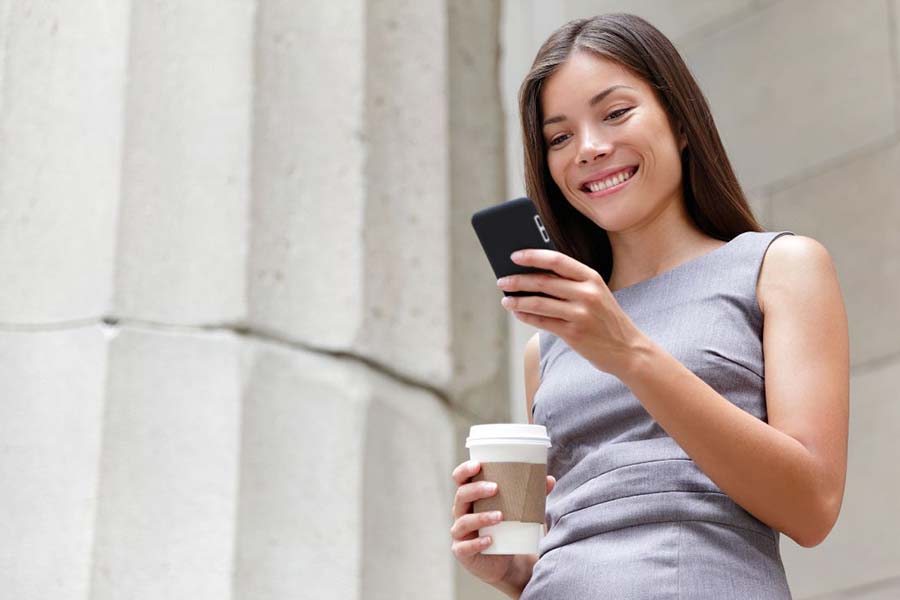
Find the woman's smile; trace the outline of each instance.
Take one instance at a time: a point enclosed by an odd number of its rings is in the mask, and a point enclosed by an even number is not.
[[[639,168],[636,166],[624,170],[607,178],[590,182],[581,186],[580,191],[590,198],[595,199],[611,195],[625,188],[635,176]]]

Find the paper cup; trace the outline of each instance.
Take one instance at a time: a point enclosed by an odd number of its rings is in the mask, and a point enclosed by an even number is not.
[[[471,481],[492,481],[498,483],[498,490],[493,496],[476,500],[473,507],[475,513],[496,510],[502,511],[504,521],[479,529],[479,536],[490,535],[492,544],[480,552],[484,554],[536,554],[542,537],[545,518],[547,448],[552,447],[545,427],[540,425],[509,423],[475,425],[471,427],[466,443],[471,459],[481,464],[481,469]]]

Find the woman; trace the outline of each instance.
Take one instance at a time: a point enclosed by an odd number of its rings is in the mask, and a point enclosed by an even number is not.
[[[480,466],[468,460],[453,471],[458,487],[453,509],[452,552],[470,572],[513,597],[528,600],[599,598],[791,598],[779,550],[780,532],[807,548],[822,542],[839,514],[845,481],[849,402],[849,347],[846,315],[833,262],[820,242],[789,232],[765,232],[754,218],[729,163],[703,95],[670,41],[647,22],[633,15],[616,14],[572,21],[553,33],[540,50],[519,92],[525,147],[526,187],[560,252],[531,249],[512,259],[553,273],[518,275],[497,283],[503,290],[541,291],[551,296],[504,297],[501,302],[521,321],[540,329],[525,348],[525,375],[529,421],[547,426],[552,442],[548,458],[547,528],[537,555],[482,555],[490,541],[477,538],[477,529],[498,521],[470,511],[474,500],[497,492],[471,480]]]

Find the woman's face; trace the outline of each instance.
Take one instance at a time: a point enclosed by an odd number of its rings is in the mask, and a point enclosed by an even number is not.
[[[570,203],[580,212],[607,231],[620,231],[641,226],[653,220],[667,209],[680,209],[675,203],[682,202],[680,150],[685,142],[676,141],[664,110],[649,85],[620,64],[591,52],[576,50],[544,83],[540,98],[544,123],[543,130],[548,166],[553,180]]]

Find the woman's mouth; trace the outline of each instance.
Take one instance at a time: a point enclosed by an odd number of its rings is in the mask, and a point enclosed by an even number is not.
[[[617,192],[625,187],[638,170],[639,166],[634,166],[623,170],[613,175],[602,180],[591,182],[581,187],[580,190],[592,198],[597,198],[609,195]]]

